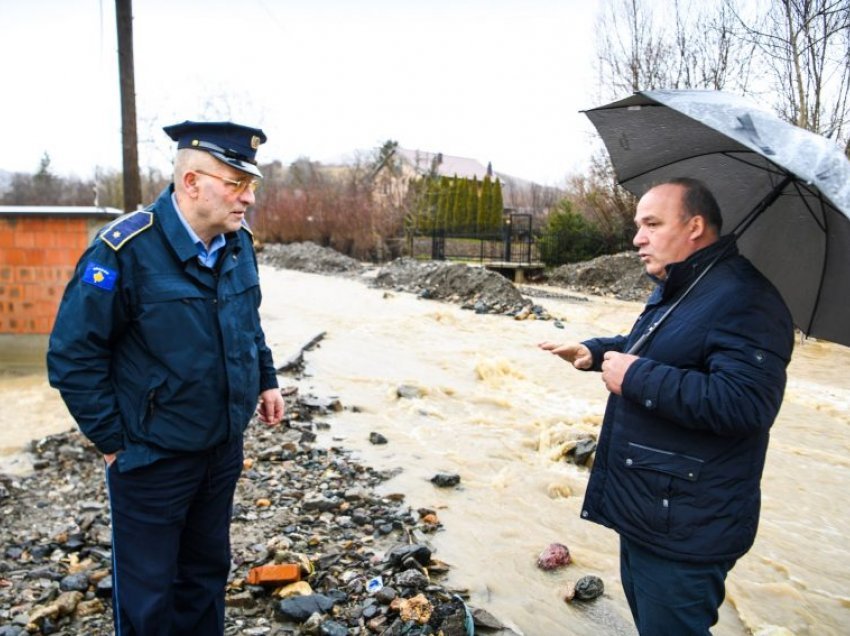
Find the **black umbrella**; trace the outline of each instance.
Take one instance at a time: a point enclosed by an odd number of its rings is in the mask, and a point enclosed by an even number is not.
[[[620,101],[585,111],[604,141],[621,185],[639,196],[656,183],[674,177],[694,177],[704,182],[714,192],[724,216],[724,233],[736,233],[739,249],[776,285],[790,309],[797,327],[806,334],[850,346],[850,162],[833,142],[785,122],[742,97],[717,91],[682,91],[662,90],[640,92]]]

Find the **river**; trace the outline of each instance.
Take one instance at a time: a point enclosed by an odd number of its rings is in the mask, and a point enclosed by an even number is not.
[[[619,581],[616,534],[578,517],[588,471],[558,459],[558,447],[582,432],[598,430],[607,394],[597,374],[579,372],[534,345],[541,340],[572,340],[627,331],[640,309],[640,304],[597,298],[538,299],[565,327],[558,330],[552,321],[515,321],[504,316],[482,315],[404,293],[371,288],[362,281],[262,267],[263,322],[269,344],[281,360],[321,331],[327,334],[321,345],[306,355],[308,376],[297,382],[302,392],[338,396],[347,409],[329,418],[331,428],[319,441],[351,448],[360,460],[381,469],[402,467],[402,472],[383,486],[385,492],[404,492],[409,506],[435,509],[445,529],[430,536],[438,558],[452,565],[449,585],[470,590],[470,604],[484,608],[525,636],[634,634]],[[759,533],[753,549],[740,560],[728,578],[727,597],[714,633],[720,636],[846,634],[850,618],[850,543],[845,538],[850,519],[846,490],[850,475],[850,348],[809,340],[796,346],[783,407],[774,428],[763,480],[763,507]],[[23,461],[15,452],[29,439],[73,426],[57,395],[39,373],[0,376],[0,452],[5,470],[22,469]],[[587,574],[599,575],[605,582],[606,596],[588,605],[563,603],[565,584]],[[568,567],[548,574],[535,567],[537,555],[552,541],[567,544],[575,561]],[[458,489],[438,489],[428,480],[439,471],[457,472],[462,480]],[[398,386],[418,386],[420,398],[398,398]],[[371,445],[367,439],[373,430],[389,438],[386,445]]]

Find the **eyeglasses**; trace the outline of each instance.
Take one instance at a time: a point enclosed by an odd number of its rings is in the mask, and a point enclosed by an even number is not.
[[[237,194],[242,194],[246,189],[250,189],[251,192],[255,192],[260,185],[260,181],[257,178],[247,177],[237,180],[227,178],[198,169],[193,170],[193,171],[200,174],[218,179],[228,185],[232,186]]]

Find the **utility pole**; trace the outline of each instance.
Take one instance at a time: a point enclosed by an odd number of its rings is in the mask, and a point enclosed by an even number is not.
[[[124,211],[128,213],[139,208],[141,204],[141,191],[138,158],[135,99],[131,0],[116,0],[116,14],[122,123],[123,170]]]

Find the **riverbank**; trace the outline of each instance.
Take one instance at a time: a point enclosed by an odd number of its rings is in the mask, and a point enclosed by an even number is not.
[[[575,289],[522,287],[523,295],[546,310],[551,320],[539,320],[533,311],[522,321],[503,314],[476,313],[474,301],[436,302],[417,291],[372,287],[378,271],[367,269],[335,277],[262,266],[263,322],[272,349],[281,359],[322,331],[328,335],[307,357],[306,375],[295,382],[301,395],[337,396],[344,408],[323,418],[331,428],[317,431],[317,447],[341,446],[351,451],[351,460],[393,477],[374,486],[380,497],[404,492],[406,506],[433,510],[444,529],[426,536],[436,558],[452,566],[441,583],[450,588],[468,589],[470,606],[484,608],[514,630],[529,635],[560,633],[584,635],[631,633],[625,601],[619,588],[616,535],[579,519],[579,510],[588,470],[564,461],[562,451],[572,438],[597,431],[606,395],[596,374],[579,374],[533,346],[541,339],[567,340],[628,330],[641,304],[581,294]],[[850,520],[842,484],[849,478],[850,358],[847,348],[809,340],[795,351],[784,405],[774,429],[763,482],[763,514],[757,543],[729,576],[727,600],[714,633],[719,636],[758,634],[841,634],[850,617],[850,553],[843,537]],[[562,602],[563,587],[588,573],[600,576],[607,586],[603,597],[583,607]],[[556,572],[541,572],[535,565],[537,554],[552,541],[569,545],[574,563]],[[50,416],[43,402],[37,415],[3,412],[3,429]],[[437,471],[458,474],[462,480],[456,488],[440,489],[429,481]],[[371,432],[384,436],[387,444],[370,443]],[[409,387],[408,397],[399,397],[400,386]],[[284,628],[275,620],[269,630]]]

